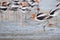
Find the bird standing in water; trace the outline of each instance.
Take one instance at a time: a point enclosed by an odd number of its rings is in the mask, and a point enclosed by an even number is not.
[[[49,15],[48,15],[44,13],[39,13],[36,15],[37,14],[32,14],[32,18],[36,21],[46,21],[44,20],[48,21],[50,19],[55,17],[59,15],[60,11],[60,8],[59,8],[57,9],[56,9],[52,11],[50,11]],[[46,25],[43,26],[44,32],[45,30]],[[48,24],[49,24],[49,23],[48,22]]]

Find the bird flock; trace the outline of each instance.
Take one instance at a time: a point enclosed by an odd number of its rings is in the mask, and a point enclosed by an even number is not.
[[[0,2],[0,11],[2,11],[2,12],[7,10],[11,10],[16,11],[19,9],[24,13],[29,12],[27,11],[31,12],[35,6],[36,7],[37,7],[36,11],[37,9],[37,13],[30,14],[33,16],[31,16],[33,20],[34,19],[36,21],[40,21],[38,22],[42,21],[46,21],[44,20],[48,21],[50,19],[55,17],[59,15],[60,11],[59,12],[60,8],[60,3],[57,4],[55,9],[51,9],[49,12],[49,15],[46,14],[42,12],[40,12],[39,4],[40,0],[30,0],[29,2],[26,0],[24,0],[21,2],[17,0],[12,1],[14,2],[7,2],[3,1],[5,2]],[[45,24],[44,27],[45,29]],[[27,15],[27,17],[28,17],[28,16]]]
[[[14,0],[13,2],[6,2],[5,0],[4,2],[0,2],[0,10],[6,10],[10,8],[11,9],[14,10],[14,9],[20,9],[24,11],[26,11],[27,10],[28,11],[29,9],[28,9],[30,7],[30,8],[33,8],[34,6],[38,6],[38,3],[35,0],[33,1],[33,0],[30,1],[30,2],[27,2],[26,0],[24,0],[21,2],[17,0]],[[31,10],[31,9],[30,10]]]

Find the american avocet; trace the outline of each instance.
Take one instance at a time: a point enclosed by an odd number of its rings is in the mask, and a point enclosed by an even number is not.
[[[19,9],[23,10],[22,11],[22,12],[25,11],[31,11],[29,7],[23,7]]]
[[[58,4],[57,2],[56,8],[55,8],[51,10],[49,11],[51,12],[49,12],[51,16],[58,16],[58,15],[60,11],[60,1]]]
[[[56,16],[60,13],[57,12],[60,12],[59,9],[60,11],[60,3],[56,5],[58,6],[56,8],[51,10],[50,13],[51,16]]]
[[[28,15],[30,11],[31,11],[29,7],[23,7],[19,9],[22,9],[20,10],[22,13],[23,16],[24,14],[23,18],[26,23],[27,14]]]
[[[32,15],[32,18],[36,21],[45,22],[43,21],[48,22],[48,20],[55,17],[56,15],[57,17],[60,12],[59,10],[60,10],[60,9],[54,9],[56,10],[50,11],[50,14],[48,15],[44,13],[38,13],[37,15],[35,14]],[[43,26],[45,32],[45,29],[46,25]]]
[[[50,12],[50,15],[53,16],[57,16],[58,14],[58,10],[60,12],[59,9],[60,11],[60,8],[56,9]]]
[[[29,5],[29,6],[34,7],[34,6],[38,6],[38,2],[37,4],[36,0],[31,0],[29,3],[28,1]]]
[[[31,0],[28,2],[29,4],[32,5],[32,6],[38,3],[36,0]],[[33,4],[33,5],[32,5]]]
[[[0,9],[1,17],[1,21],[3,21],[3,18],[5,13],[7,9],[6,4],[6,2],[1,2]]]
[[[60,12],[60,5],[58,3],[58,5],[54,10],[53,8],[50,12],[50,17],[51,15],[54,19],[55,20],[57,21],[60,17],[59,18]]]
[[[13,3],[9,6],[11,10],[17,10],[19,8],[19,4],[17,3]]]
[[[30,11],[30,8],[28,2],[21,2],[20,4],[21,8],[19,8],[23,11],[22,12],[26,13],[24,12]]]
[[[45,32],[45,29],[46,25],[45,25],[47,22],[46,17],[47,19],[48,15],[43,13],[34,14],[36,13],[32,14],[32,18],[36,21],[42,23],[46,23],[42,25],[44,25],[43,28]]]
[[[37,21],[45,20],[48,16],[47,14],[41,13],[36,14],[38,15],[34,14],[33,13],[32,18]]]
[[[0,10],[6,11],[7,9],[7,2],[2,2],[2,5],[0,6]]]

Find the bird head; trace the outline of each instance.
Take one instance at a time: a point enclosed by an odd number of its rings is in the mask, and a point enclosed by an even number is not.
[[[32,16],[32,17],[35,21],[37,17],[35,13],[33,13]]]
[[[24,7],[26,7],[30,5],[26,2],[20,2],[20,5]]]
[[[9,6],[10,3],[5,1],[3,3],[2,1],[2,6]]]
[[[40,0],[36,0],[37,3],[40,3]]]

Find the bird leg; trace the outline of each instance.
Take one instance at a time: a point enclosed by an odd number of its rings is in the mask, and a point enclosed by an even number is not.
[[[45,28],[46,26],[44,24],[43,29],[44,33],[46,31]]]

